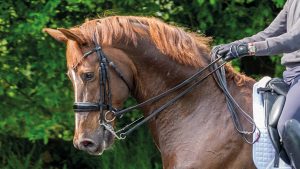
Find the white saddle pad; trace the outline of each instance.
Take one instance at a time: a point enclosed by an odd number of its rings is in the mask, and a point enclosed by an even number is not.
[[[291,167],[285,163],[281,160],[280,160],[279,164],[279,168],[274,168],[275,149],[274,149],[268,134],[265,121],[265,115],[263,101],[262,94],[258,93],[257,89],[261,87],[265,87],[266,85],[271,79],[270,77],[264,77],[258,82],[254,84],[253,89],[253,117],[258,129],[260,130],[261,134],[259,140],[254,144],[253,145],[253,159],[257,169],[291,169]],[[258,134],[258,130],[256,130],[255,134],[253,134],[254,139],[256,138]]]

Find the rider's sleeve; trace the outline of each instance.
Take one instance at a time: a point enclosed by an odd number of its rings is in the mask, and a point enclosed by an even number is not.
[[[264,30],[250,37],[247,37],[237,41],[239,42],[246,43],[253,42],[262,41],[268,38],[278,36],[284,33],[286,33],[287,29],[286,30],[287,24],[287,18],[288,2],[286,2],[282,10],[281,11],[268,27]]]
[[[290,53],[300,49],[300,18],[299,18],[291,30],[288,31],[288,32],[276,37],[268,38],[263,41],[258,42],[254,42],[254,44],[256,48],[256,56],[273,55],[285,53]]]

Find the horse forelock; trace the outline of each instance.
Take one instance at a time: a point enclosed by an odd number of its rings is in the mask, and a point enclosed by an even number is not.
[[[85,38],[88,42],[88,44],[93,44],[95,32],[99,44],[103,46],[108,46],[121,41],[125,40],[126,43],[133,43],[136,47],[140,37],[147,38],[153,42],[160,51],[167,56],[181,64],[197,67],[203,66],[203,62],[200,55],[209,54],[211,38],[199,34],[186,32],[183,28],[169,25],[156,18],[150,17],[126,16],[111,16],[87,21],[80,26],[79,27]],[[248,79],[243,75],[236,73],[230,65],[226,65],[226,69],[228,73],[228,77],[234,80],[238,85],[242,85]],[[76,54],[69,58],[68,66],[73,66],[80,60],[79,55]],[[70,49],[70,52],[74,52],[75,50]],[[78,48],[75,44],[76,49]]]

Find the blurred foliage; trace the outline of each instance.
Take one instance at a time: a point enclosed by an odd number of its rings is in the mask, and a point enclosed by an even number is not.
[[[36,164],[28,163],[36,152],[41,151],[43,145],[50,147],[51,140],[72,141],[74,118],[72,110],[73,95],[71,83],[67,80],[64,52],[64,45],[60,44],[40,31],[45,27],[55,28],[60,27],[71,27],[83,23],[85,19],[109,15],[133,15],[156,16],[169,23],[188,28],[192,31],[214,37],[214,44],[225,43],[254,34],[263,29],[268,25],[280,10],[286,0],[150,0],[62,0],[42,0],[38,1],[26,0],[2,0],[0,7],[0,108],[0,134],[4,137],[0,138],[0,149],[7,148],[8,153],[11,147],[3,145],[8,137],[12,139],[10,146],[14,147],[14,139],[18,139],[30,141],[27,145],[40,145],[34,149],[29,148],[25,156],[15,150],[8,154],[2,151],[0,155],[10,157],[1,159],[0,168],[20,168],[22,163],[24,168],[40,168],[45,161],[41,155],[35,158]],[[128,140],[122,147],[114,149],[114,153],[110,152],[105,154],[100,158],[109,162],[114,158],[119,158],[126,164],[126,154],[131,155],[140,151],[147,157],[146,153],[155,151],[146,130],[142,129],[134,147]],[[280,57],[266,58],[252,58],[252,62],[260,64],[261,70],[254,66],[258,64],[248,64],[234,60],[233,64],[253,77],[260,77],[265,74],[279,76],[284,68],[279,65]],[[159,160],[149,162],[146,157],[139,161],[138,156],[133,156],[132,163],[138,163],[126,168],[154,168],[152,164],[159,165]],[[70,167],[65,160],[76,160],[71,156],[67,157],[73,159],[65,159],[60,162],[59,168]],[[147,144],[143,144],[144,138],[148,138]],[[111,166],[107,168],[121,168],[121,163],[119,167]],[[127,121],[131,120],[133,116],[128,116]],[[96,159],[90,156],[90,161]],[[247,68],[254,71],[247,72]],[[70,147],[68,151],[75,151]],[[89,168],[96,168],[97,164]],[[267,73],[262,70],[269,69]],[[132,104],[130,99],[128,105]],[[71,146],[71,142],[66,142]]]
[[[60,139],[50,139],[46,145],[41,141],[37,140],[34,144],[26,139],[5,136],[1,135],[0,144],[0,169],[23,169],[62,168],[71,168],[86,169],[90,168],[113,169],[113,168],[120,169],[161,169],[160,157],[153,144],[152,143],[151,136],[145,128],[141,128],[125,141],[115,143],[111,149],[106,151],[103,156],[91,156],[81,151],[76,150],[73,146],[72,141],[64,141]]]

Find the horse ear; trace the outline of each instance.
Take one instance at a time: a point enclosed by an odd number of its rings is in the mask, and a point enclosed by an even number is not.
[[[57,40],[57,41],[66,43],[68,39],[61,31],[54,29],[48,28],[44,28],[43,31],[44,32],[48,33],[50,36]]]
[[[86,43],[86,41],[81,31],[77,28],[70,29],[58,28],[59,31],[63,34],[69,39],[73,40],[77,42],[81,45],[87,44]]]

